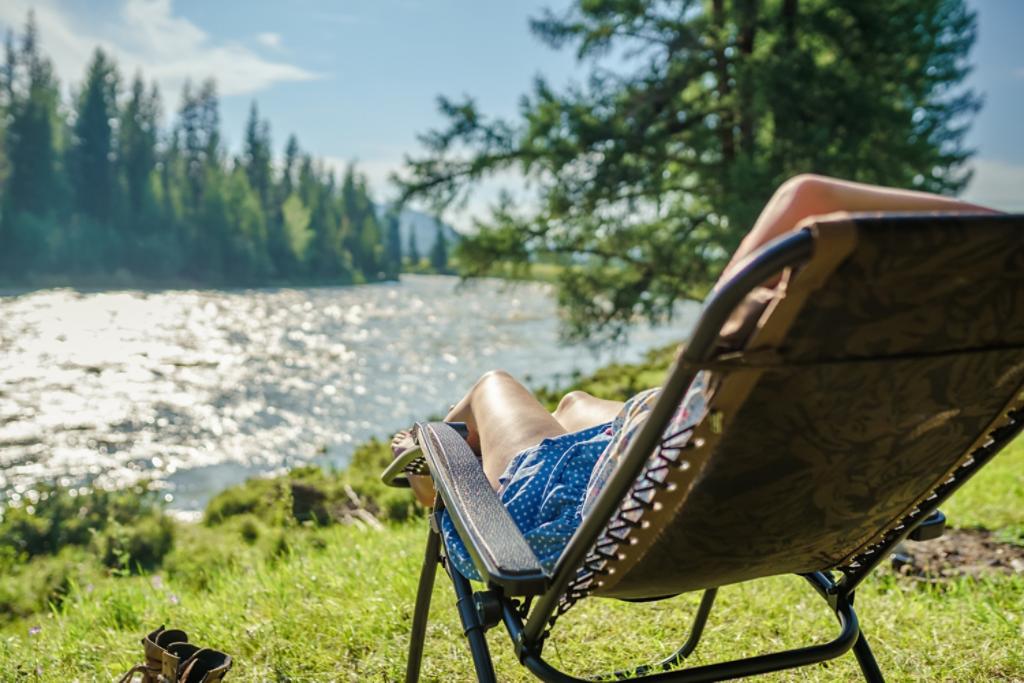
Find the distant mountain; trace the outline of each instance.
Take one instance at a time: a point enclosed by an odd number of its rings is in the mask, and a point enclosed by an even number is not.
[[[436,239],[438,220],[434,217],[426,213],[407,208],[402,210],[399,216],[402,249],[404,254],[408,247],[410,232],[415,231],[417,247],[421,255],[427,256]],[[452,227],[444,222],[440,222],[443,233],[450,246],[461,239],[461,235]],[[379,218],[383,220],[390,208],[390,204],[378,204],[376,207]]]

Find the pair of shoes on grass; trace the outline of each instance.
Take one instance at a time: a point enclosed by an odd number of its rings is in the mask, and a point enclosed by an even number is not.
[[[222,680],[232,666],[232,660],[230,656],[222,652],[208,648],[201,648],[188,642],[188,636],[184,631],[176,629],[166,629],[162,625],[141,640],[144,649],[145,663],[134,667],[123,675],[118,683],[130,683],[138,673],[142,675],[138,683],[216,683]]]

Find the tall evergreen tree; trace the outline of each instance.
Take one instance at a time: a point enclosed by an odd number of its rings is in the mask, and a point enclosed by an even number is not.
[[[267,234],[265,214],[259,195],[249,183],[247,173],[241,168],[237,168],[226,178],[225,206],[228,237],[223,269],[226,277],[233,282],[258,282],[270,272],[271,267],[267,246]]]
[[[385,247],[385,254],[386,274],[388,278],[396,279],[402,268],[402,250],[400,228],[400,216],[397,211],[393,210],[387,213],[385,220],[386,224]]]
[[[4,46],[4,60],[0,67],[0,188],[4,188],[10,173],[10,166],[7,155],[7,125],[14,98],[13,88],[14,82],[14,70],[16,62],[16,53],[13,33],[8,31],[5,37]],[[2,221],[2,206],[0,206],[0,221]],[[2,225],[0,225],[0,236],[3,232]]]
[[[57,181],[58,159],[58,113],[59,91],[51,62],[39,52],[38,37],[34,16],[30,12],[20,50],[8,49],[5,70],[9,75],[9,121],[5,140],[11,171],[5,198],[7,205],[5,215],[28,212],[42,216],[54,208],[54,189],[60,186]]]
[[[288,246],[296,262],[301,263],[305,260],[308,247],[315,235],[313,231],[309,228],[311,216],[309,209],[304,205],[298,194],[293,193],[287,198],[282,207],[285,230]]]
[[[262,207],[270,207],[272,198],[272,152],[269,121],[260,121],[257,104],[253,100],[245,130],[242,163],[250,185],[259,197]]]
[[[299,193],[310,212],[310,229],[313,235],[307,258],[307,266],[311,275],[324,278],[337,278],[344,269],[342,223],[341,211],[337,204],[334,174],[326,172],[307,155],[302,158],[299,175]]]
[[[82,90],[78,98],[70,150],[70,180],[74,192],[76,209],[100,224],[111,224],[114,214],[116,174],[115,165],[114,124],[118,116],[117,105],[119,78],[115,64],[101,49],[97,48],[88,67]]]
[[[382,265],[383,253],[383,239],[374,204],[368,194],[364,178],[357,171],[354,164],[349,164],[343,177],[341,193],[345,216],[344,221],[344,247],[352,255],[353,265],[366,279],[372,280],[377,279],[383,271]]]
[[[448,272],[448,243],[443,231],[441,222],[436,220],[436,231],[435,240],[431,248],[430,255],[430,260],[431,266],[436,273],[444,273]]]
[[[118,136],[120,171],[127,194],[129,222],[131,229],[138,231],[152,231],[158,227],[154,224],[140,219],[144,209],[152,200],[152,174],[156,168],[160,105],[159,93],[155,85],[148,93],[140,72],[133,79],[127,101],[121,114]]]
[[[182,141],[182,130],[180,126],[175,126],[168,135],[162,153],[158,153],[158,168],[161,194],[160,201],[163,220],[168,229],[180,234],[184,233],[181,225],[184,221],[189,199],[185,169],[185,160]]]
[[[181,156],[182,170],[187,181],[186,198],[189,211],[193,213],[197,212],[201,199],[204,163],[203,152],[205,145],[202,139],[200,108],[190,80],[185,81],[181,98],[182,103],[178,113],[178,127],[175,133]]]
[[[619,333],[638,313],[659,321],[668,317],[677,298],[702,296],[776,185],[798,172],[816,172],[887,185],[950,193],[961,191],[968,178],[963,136],[980,100],[961,85],[969,69],[968,54],[975,38],[975,17],[963,0],[868,0],[839,3],[823,0],[635,0],[576,0],[559,14],[549,12],[531,23],[536,35],[554,48],[571,47],[592,72],[586,86],[559,91],[539,79],[516,121],[493,120],[481,113],[473,101],[440,100],[446,126],[424,136],[428,154],[410,161],[403,183],[405,198],[423,197],[439,208],[461,199],[479,180],[510,169],[520,171],[539,189],[539,209],[528,211],[503,201],[476,234],[459,243],[460,266],[477,275],[500,263],[523,263],[541,253],[577,255],[559,283],[570,336]]]
[[[220,162],[220,147],[219,114],[215,83],[211,80],[206,80],[201,86],[198,92],[193,92],[192,84],[186,80],[182,96],[182,105],[179,111],[179,124],[182,137],[184,168],[188,184],[188,196],[190,208],[197,212],[203,199],[204,184],[210,170],[218,166]]]
[[[420,264],[422,257],[419,251],[416,234],[414,226],[410,226],[407,252],[410,266],[414,268]]]
[[[0,103],[8,110],[14,101],[14,95],[17,61],[17,50],[13,31],[8,31],[5,36],[4,45],[4,61],[0,69]]]
[[[299,159],[301,152],[296,136],[293,134],[288,137],[285,149],[282,171],[281,183],[282,187],[285,191],[285,197],[290,194],[294,188],[294,177],[296,170],[296,165]]]
[[[63,203],[65,186],[59,175],[59,142],[60,120],[58,115],[59,91],[52,65],[40,52],[34,15],[29,13],[20,49],[15,49],[13,41],[8,41],[4,68],[6,93],[7,122],[4,143],[10,173],[5,185],[0,216],[0,265],[6,266],[6,272],[17,275],[41,266],[47,255],[46,244],[49,240],[47,226],[41,219],[58,211]]]

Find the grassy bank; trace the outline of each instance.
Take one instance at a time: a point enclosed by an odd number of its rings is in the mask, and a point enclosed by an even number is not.
[[[0,668],[6,680],[109,680],[140,659],[139,635],[162,623],[187,629],[195,641],[222,649],[235,656],[234,680],[400,680],[425,527],[407,493],[383,488],[375,478],[388,456],[385,444],[372,443],[360,448],[349,470],[336,474],[306,468],[275,479],[259,479],[225,491],[211,501],[202,524],[180,524],[165,518],[154,501],[136,492],[74,496],[55,490],[33,504],[33,512],[8,510],[0,527],[5,552],[0,563]],[[858,608],[883,668],[893,680],[1014,680],[1024,678],[1024,615],[1024,574],[953,580],[935,585],[884,572],[870,580],[858,596]],[[691,595],[649,605],[630,605],[604,600],[588,601],[566,616],[546,652],[553,661],[575,672],[598,672],[635,660],[638,652],[670,652],[682,639],[698,598]],[[802,644],[834,629],[834,621],[800,580],[785,577],[723,589],[695,663]],[[1017,442],[943,506],[953,525],[993,529],[1003,540],[1024,544],[1024,442]],[[424,673],[426,680],[467,680],[472,676],[449,588],[439,581],[436,591]],[[577,386],[613,398],[655,383],[671,352],[654,354],[647,364],[609,368],[581,380]],[[528,680],[511,657],[503,631],[491,631],[501,680]],[[814,680],[851,680],[856,669],[851,656],[809,671]],[[807,672],[775,675],[774,680],[806,680]]]

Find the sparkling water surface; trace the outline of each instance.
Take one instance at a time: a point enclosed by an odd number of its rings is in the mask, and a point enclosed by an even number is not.
[[[697,308],[687,308],[671,327],[635,329],[626,344],[596,355],[584,347],[558,343],[557,314],[549,286],[535,283],[511,285],[487,280],[460,287],[455,277],[405,276],[401,282],[353,287],[242,290],[78,292],[62,288],[0,297],[0,503],[32,497],[35,484],[123,486],[144,477],[162,486],[173,510],[197,511],[214,492],[248,477],[306,463],[344,466],[356,445],[373,436],[383,436],[418,419],[443,413],[485,370],[502,367],[533,386],[566,384],[574,371],[588,372],[611,360],[636,360],[648,349],[683,339]]]

